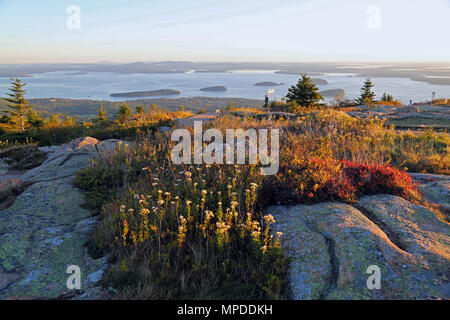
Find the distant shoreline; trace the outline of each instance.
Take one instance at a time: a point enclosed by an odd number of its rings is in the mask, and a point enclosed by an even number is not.
[[[434,85],[450,85],[450,63],[443,62],[438,65],[430,67],[430,63],[407,63],[395,62],[388,65],[383,65],[379,63],[364,63],[364,67],[359,63],[352,62],[294,63],[278,63],[270,62],[266,63],[246,62],[237,63],[223,62],[190,62],[166,61],[164,62],[142,62],[122,64],[53,64],[49,63],[33,64],[0,64],[0,77],[31,77],[36,74],[55,72],[77,73],[86,72],[110,72],[120,74],[180,74],[203,73],[232,73],[241,71],[254,72],[269,71],[274,74],[299,75],[306,72],[309,76],[318,76],[337,73],[354,75],[358,77],[385,78],[405,78]]]
[[[177,90],[167,89],[160,89],[162,90],[141,91],[118,93],[110,94],[110,97],[117,98],[130,98],[149,97],[160,97],[177,95],[181,94],[181,92]]]

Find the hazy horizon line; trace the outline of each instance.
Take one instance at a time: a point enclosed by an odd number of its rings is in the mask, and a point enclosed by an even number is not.
[[[318,60],[296,61],[278,61],[274,60],[270,61],[245,61],[219,60],[215,61],[201,60],[197,61],[193,60],[148,60],[118,61],[102,61],[78,62],[73,61],[69,62],[60,62],[56,61],[52,62],[39,61],[33,62],[0,62],[0,65],[14,65],[37,64],[105,64],[109,63],[114,64],[125,64],[148,63],[219,63],[242,64],[247,63],[264,64],[264,63],[271,64],[289,64],[312,63],[341,63],[339,64],[352,63],[379,64],[381,63],[385,64],[389,63],[402,64],[442,64],[440,63],[450,64],[450,60],[446,61],[439,61],[431,60],[433,61],[423,60],[410,61],[384,60]]]

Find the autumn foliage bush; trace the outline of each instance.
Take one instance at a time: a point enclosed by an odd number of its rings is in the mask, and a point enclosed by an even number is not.
[[[291,162],[282,165],[278,174],[267,179],[261,191],[259,205],[264,207],[270,204],[284,204],[313,203],[327,201],[338,201],[353,202],[363,195],[380,194],[391,194],[401,196],[412,201],[420,201],[420,193],[415,182],[409,175],[388,165],[369,164],[369,165],[348,161],[341,161],[330,158],[323,159],[317,158],[311,158],[300,163]]]
[[[405,172],[396,169],[389,165],[376,165],[378,164],[367,165],[346,161],[341,161],[344,174],[344,176],[351,186],[353,186],[355,196],[360,196],[366,194],[371,194],[386,193],[401,196],[412,201],[418,200],[421,197],[417,187],[417,183]]]

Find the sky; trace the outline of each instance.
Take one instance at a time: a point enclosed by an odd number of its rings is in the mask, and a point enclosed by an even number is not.
[[[450,0],[221,0],[94,0],[0,0],[0,63],[73,62],[122,62],[178,60],[189,61],[270,62],[357,61],[450,62]],[[69,6],[78,6],[81,18],[77,20],[74,11],[68,12]]]

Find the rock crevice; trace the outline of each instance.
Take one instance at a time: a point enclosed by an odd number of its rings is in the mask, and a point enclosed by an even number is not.
[[[266,210],[275,217],[274,229],[283,232],[282,245],[291,262],[289,276],[294,299],[450,299],[450,225],[437,218],[435,214],[422,206],[412,204],[399,197],[388,195],[364,196],[354,207],[343,203],[324,203],[315,205],[273,206]],[[369,289],[367,282],[370,275],[371,266],[378,266],[381,274],[381,289]]]
[[[339,260],[336,255],[336,248],[335,250],[336,245],[334,240],[330,237],[323,235],[328,249],[328,253],[330,260],[330,274],[329,278],[328,283],[324,292],[320,295],[320,299],[323,300],[327,299],[327,298],[333,290],[337,288],[337,284],[339,277],[339,273],[340,265]]]
[[[393,244],[397,246],[400,249],[406,252],[407,252],[406,245],[400,241],[399,236],[387,225],[375,215],[373,213],[362,206],[356,203],[351,205],[359,210],[362,213],[370,220],[382,230]]]
[[[339,276],[339,271],[340,267],[339,260],[336,255],[336,245],[334,239],[320,231],[317,226],[309,221],[305,221],[305,226],[312,232],[322,237],[326,246],[327,250],[328,258],[328,268],[327,277],[323,289],[318,296],[319,300],[325,300],[333,290],[337,287],[337,283]]]

